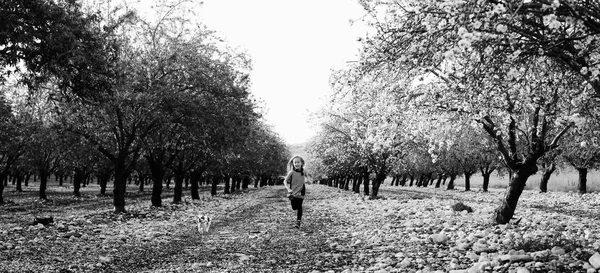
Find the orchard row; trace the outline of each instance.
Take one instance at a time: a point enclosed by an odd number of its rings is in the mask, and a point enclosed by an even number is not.
[[[187,177],[196,182],[211,176],[216,184],[234,177],[234,181],[265,180],[281,174],[290,155],[285,143],[263,121],[260,107],[249,91],[250,62],[248,56],[230,49],[216,34],[191,18],[199,6],[192,1],[161,2],[149,14],[136,12],[127,6],[83,5],[86,1],[9,1],[0,3],[1,28],[7,27],[6,31],[0,30],[0,79],[0,182],[0,203],[4,202],[2,194],[9,175],[24,183],[32,173],[40,178],[39,197],[45,200],[48,177],[52,174],[62,177],[72,176],[76,196],[82,183],[91,177],[96,177],[104,190],[110,178],[114,181],[113,193],[115,212],[124,212],[126,184],[131,175],[152,179],[152,205],[160,206],[164,177],[173,177],[176,203],[181,200],[182,185]]]
[[[492,217],[497,224],[509,223],[528,178],[541,170],[546,180],[555,169],[562,166],[573,166],[580,174],[580,192],[586,192],[586,171],[596,168],[600,160],[600,103],[600,24],[599,1],[476,1],[374,1],[361,1],[367,14],[361,20],[373,28],[369,36],[363,39],[359,59],[333,74],[331,84],[334,91],[330,101],[316,117],[321,129],[308,145],[316,173],[322,174],[323,178],[373,182],[371,195],[377,196],[380,184],[389,176],[409,177],[422,185],[433,179],[449,178],[449,187],[457,176],[464,176],[467,190],[471,175],[481,171],[486,189],[490,173],[496,170],[509,174],[510,178],[506,195]]]

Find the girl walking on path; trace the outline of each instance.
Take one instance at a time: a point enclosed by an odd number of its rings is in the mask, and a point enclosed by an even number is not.
[[[304,170],[305,162],[303,158],[299,156],[295,156],[290,159],[287,165],[288,173],[284,181],[284,184],[288,192],[288,197],[291,202],[292,209],[297,211],[297,219],[295,227],[299,229],[301,222],[303,212],[302,207],[306,190],[305,184],[307,180],[307,176]]]

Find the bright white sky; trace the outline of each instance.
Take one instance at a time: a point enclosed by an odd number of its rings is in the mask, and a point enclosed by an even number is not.
[[[350,20],[359,19],[364,13],[357,0],[204,0],[201,17],[208,28],[217,31],[217,35],[226,39],[230,45],[246,51],[253,61],[253,70],[251,77],[253,94],[264,103],[267,112],[265,121],[289,144],[295,144],[307,141],[317,128],[309,124],[309,112],[319,109],[326,97],[330,93],[329,78],[331,70],[345,67],[348,61],[356,60],[359,47],[358,37],[364,36],[366,28],[359,22],[350,25]]]

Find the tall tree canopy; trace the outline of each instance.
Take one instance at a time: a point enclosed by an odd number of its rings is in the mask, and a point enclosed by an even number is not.
[[[84,98],[96,98],[98,94],[110,92],[113,84],[115,70],[113,66],[117,58],[116,53],[119,49],[118,43],[111,34],[119,22],[101,27],[99,16],[82,12],[79,2],[67,0],[6,0],[0,2],[0,68],[0,81],[5,80],[5,76],[17,75],[20,81],[34,88],[53,79],[61,90],[72,92]],[[131,14],[121,18],[129,18]]]

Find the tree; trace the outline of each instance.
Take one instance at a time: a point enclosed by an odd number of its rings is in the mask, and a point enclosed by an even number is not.
[[[3,92],[0,95],[0,205],[4,203],[3,195],[4,187],[4,183],[11,168],[23,154],[26,146],[24,141],[25,135],[25,129],[15,116],[10,106],[6,100]]]
[[[27,142],[27,151],[24,156],[29,163],[28,165],[36,170],[40,179],[39,192],[40,199],[47,200],[46,190],[49,176],[59,165],[65,153],[66,152],[57,147],[61,146],[59,142],[59,135],[57,130],[38,121],[33,123],[35,127],[31,135],[29,135]]]
[[[360,160],[356,147],[347,141],[346,136],[327,126],[323,126],[319,132],[306,144],[307,152],[316,164],[315,168],[311,168],[313,172],[319,174],[321,178],[330,181],[344,175],[353,175],[356,177],[351,190],[356,193],[360,193],[360,186],[366,174],[367,178],[369,174],[365,167],[361,167]]]
[[[80,190],[82,185],[85,186],[84,182],[94,171],[94,165],[101,160],[99,152],[84,139],[78,135],[63,131],[65,132],[60,132],[61,140],[59,141],[60,145],[55,146],[56,149],[60,149],[64,151],[64,155],[61,162],[61,165],[65,170],[73,175],[73,192],[74,196],[79,197],[81,196]]]
[[[11,101],[14,106],[13,111],[20,124],[21,136],[17,138],[22,142],[23,147],[21,165],[34,170],[40,178],[39,195],[40,199],[47,200],[46,192],[48,179],[50,175],[59,165],[65,152],[58,148],[61,136],[53,125],[56,118],[53,111],[55,106],[54,102],[50,99],[55,90],[52,84],[48,83],[43,91],[32,93],[16,88],[11,94]]]
[[[597,136],[600,129],[600,121],[596,113],[589,113],[593,116],[579,121],[575,129],[568,134],[565,140],[565,144],[561,155],[564,160],[578,171],[579,179],[579,184],[578,189],[580,193],[587,193],[587,174],[589,169],[594,169],[598,167],[600,163],[600,143]]]
[[[114,180],[114,187],[113,194],[115,212],[125,212],[125,195],[127,178],[135,168],[135,164],[141,154],[141,142],[157,125],[158,121],[154,118],[152,105],[155,100],[151,94],[129,92],[127,83],[123,83],[124,90],[115,93],[112,97],[105,99],[99,105],[85,104],[73,100],[62,109],[65,121],[61,122],[67,125],[67,130],[84,138],[113,164]]]
[[[450,178],[446,186],[446,190],[451,190],[455,189],[454,184],[455,179],[463,172],[456,160],[454,160],[454,154],[452,150],[443,150],[435,154],[435,161],[436,165],[440,168],[444,176]]]
[[[221,160],[219,152],[228,150],[239,142],[246,134],[250,121],[258,117],[254,111],[255,106],[249,95],[249,83],[248,79],[249,63],[246,56],[226,48],[215,34],[193,20],[191,11],[192,1],[167,1],[156,6],[155,17],[141,18],[129,33],[139,42],[130,44],[140,56],[134,77],[142,84],[136,86],[136,91],[155,95],[156,100],[153,113],[157,125],[148,136],[143,139],[144,156],[150,164],[154,182],[152,202],[154,206],[161,206],[162,178],[167,168],[171,169],[175,178],[175,187],[174,202],[181,202],[183,178],[192,170],[206,169],[207,162]]]
[[[464,124],[459,119],[450,123],[454,126],[446,126],[437,122],[433,123],[434,132],[428,135],[431,146],[429,150],[437,160],[437,153],[445,153],[452,158],[449,162],[444,162],[441,164],[456,164],[459,170],[464,174],[465,180],[465,192],[470,190],[470,177],[479,170],[482,174],[483,180],[482,190],[487,192],[491,173],[500,166],[499,156],[492,140],[487,137],[485,132],[480,127],[475,124]],[[441,115],[435,119],[442,119],[443,123],[452,121]]]
[[[426,114],[432,111],[444,112],[476,121],[494,142],[505,163],[514,173],[503,201],[492,219],[499,224],[508,223],[512,217],[528,177],[537,172],[537,160],[547,152],[557,148],[561,138],[573,125],[573,115],[578,111],[571,103],[588,98],[593,92],[579,72],[559,65],[556,59],[545,54],[534,54],[522,48],[517,49],[512,45],[521,45],[519,38],[506,31],[506,25],[496,23],[497,16],[506,14],[506,9],[501,5],[479,5],[474,1],[455,3],[449,1],[398,3],[387,5],[364,0],[365,7],[373,15],[374,20],[377,33],[366,40],[361,64],[365,71],[387,70],[423,82],[398,95],[409,102],[416,111]],[[536,16],[535,20],[544,19]]]
[[[540,181],[540,193],[547,193],[547,186],[550,178],[553,172],[556,171],[557,163],[557,157],[561,154],[561,149],[557,149],[546,154],[538,161],[542,171],[542,175]]]
[[[143,152],[148,156],[158,155],[155,146],[163,144],[155,141],[171,141],[170,136],[166,138],[159,136],[149,139],[150,134],[178,127],[172,123],[183,113],[176,109],[184,104],[176,100],[180,99],[187,103],[190,95],[198,97],[197,93],[215,86],[204,79],[217,75],[210,73],[206,76],[198,77],[202,72],[213,72],[206,69],[212,63],[205,58],[199,59],[195,58],[200,54],[197,47],[189,47],[193,40],[187,44],[177,40],[169,39],[177,35],[168,36],[164,33],[174,33],[189,37],[188,29],[176,24],[185,20],[177,12],[183,11],[182,6],[170,13],[162,14],[161,23],[154,28],[146,27],[148,23],[135,16],[120,29],[120,45],[115,57],[113,80],[116,84],[112,86],[111,92],[103,96],[96,102],[88,103],[75,97],[63,96],[64,105],[63,114],[68,130],[82,136],[112,162],[114,175],[114,200],[115,212],[124,212],[126,182]],[[161,182],[155,184],[154,204],[159,204]],[[189,56],[185,55],[195,51],[197,55]],[[144,142],[148,151],[142,150]],[[163,45],[155,42],[166,40]],[[150,169],[161,169],[160,165]]]
[[[239,158],[233,160],[238,164],[238,171],[242,171],[242,176],[253,175],[257,181],[271,177],[280,177],[286,174],[286,163],[292,156],[288,148],[282,138],[278,135],[261,119],[255,121],[251,124],[252,128],[241,144],[235,150],[236,155],[239,155]],[[246,176],[244,179],[248,179]]]
[[[19,75],[21,82],[26,83],[32,90],[42,86],[49,81],[54,81],[60,90],[67,92],[73,92],[82,98],[91,99],[98,99],[100,94],[110,92],[112,88],[115,70],[113,66],[118,48],[118,44],[112,33],[123,21],[132,15],[128,14],[102,28],[99,23],[100,18],[93,14],[85,14],[77,1],[58,0],[54,1],[40,0],[23,1],[15,0],[7,0],[0,3],[0,66],[5,67],[0,74],[0,81],[13,74]]]
[[[600,34],[600,2],[596,0],[586,1],[559,0],[555,1],[539,0],[526,1],[508,0],[479,1],[475,0],[459,1],[396,1],[391,3],[371,0],[363,0],[361,3],[370,16],[366,16],[368,23],[376,29],[377,33],[364,40],[371,54],[368,66],[372,67],[384,63],[390,64],[399,61],[395,65],[407,68],[415,75],[422,75],[426,71],[438,73],[444,61],[452,61],[455,54],[474,46],[488,49],[487,55],[497,54],[505,56],[520,55],[533,59],[548,58],[562,69],[569,70],[580,83],[587,82],[592,91],[600,96],[600,65],[597,52],[599,48],[598,38]]]
[[[331,104],[327,110],[323,110],[324,119],[320,124],[331,134],[338,134],[342,140],[344,145],[348,145],[350,150],[357,155],[358,162],[355,168],[362,169],[365,193],[373,198],[377,198],[379,188],[391,169],[391,162],[403,156],[402,149],[411,137],[402,129],[406,117],[397,107],[397,101],[394,95],[396,89],[405,87],[406,82],[387,74],[383,75],[384,79],[378,79],[378,74],[361,73],[358,67],[339,71],[332,76],[332,86],[335,92],[331,100]],[[369,193],[369,179],[365,178],[371,173],[375,174],[371,193]],[[393,84],[394,80],[400,80]]]

